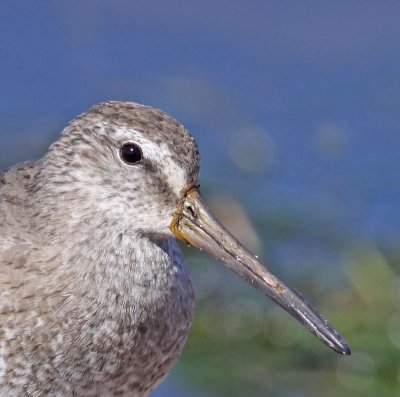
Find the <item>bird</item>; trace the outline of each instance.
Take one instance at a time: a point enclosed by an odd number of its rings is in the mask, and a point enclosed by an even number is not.
[[[185,344],[194,312],[194,289],[177,241],[181,240],[212,255],[281,306],[304,325],[323,342],[341,354],[350,354],[350,349],[339,333],[298,293],[285,284],[234,238],[213,216],[201,197],[198,184],[200,157],[196,141],[182,124],[163,111],[133,102],[110,101],[97,104],[72,120],[41,159],[15,165],[0,174],[0,396],[14,397],[69,396],[114,396],[145,397],[163,380],[178,358]]]

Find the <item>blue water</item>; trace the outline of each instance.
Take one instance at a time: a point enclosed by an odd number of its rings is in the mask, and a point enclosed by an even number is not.
[[[397,19],[400,3],[347,3],[344,9],[342,2],[292,4],[236,1],[228,4],[205,1],[192,6],[176,0],[165,7],[153,2],[89,3],[19,2],[3,1],[0,6],[0,106],[1,166],[39,155],[67,121],[96,102],[107,99],[133,100],[158,106],[174,114],[187,125],[199,141],[203,160],[203,180],[223,187],[246,202],[247,207],[278,206],[315,210],[361,238],[397,242],[400,234],[400,187],[398,175],[400,167],[399,97],[400,93],[398,76],[400,31]],[[259,168],[243,170],[238,159],[252,157],[258,149]],[[243,153],[243,141],[237,139],[250,131],[249,146]]]

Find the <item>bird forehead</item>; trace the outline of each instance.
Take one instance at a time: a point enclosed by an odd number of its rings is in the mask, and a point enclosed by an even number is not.
[[[138,136],[157,145],[166,144],[176,151],[187,151],[187,149],[197,150],[197,146],[194,139],[182,124],[166,113],[152,107],[141,105],[131,102],[114,102],[101,103],[93,107],[87,112],[82,114],[72,121],[71,126],[76,127],[80,130],[85,130],[92,133],[97,131],[102,135],[119,140],[128,140]]]

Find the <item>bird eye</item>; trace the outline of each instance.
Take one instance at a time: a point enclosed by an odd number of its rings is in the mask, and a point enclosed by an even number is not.
[[[141,148],[137,145],[133,143],[128,143],[124,145],[123,145],[120,150],[120,156],[125,163],[130,164],[135,164],[139,162],[142,158],[142,152]]]

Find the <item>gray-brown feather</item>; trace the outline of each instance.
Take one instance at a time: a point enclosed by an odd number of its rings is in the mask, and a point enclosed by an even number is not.
[[[185,342],[192,317],[194,299],[192,285],[179,249],[168,227],[182,191],[196,182],[199,168],[199,156],[195,141],[179,123],[161,111],[132,103],[110,102],[98,105],[72,121],[42,159],[13,168],[0,175],[0,396],[145,396],[164,377],[176,360]],[[142,145],[144,159],[140,164],[132,166],[124,164],[119,157],[119,147],[128,140]]]

